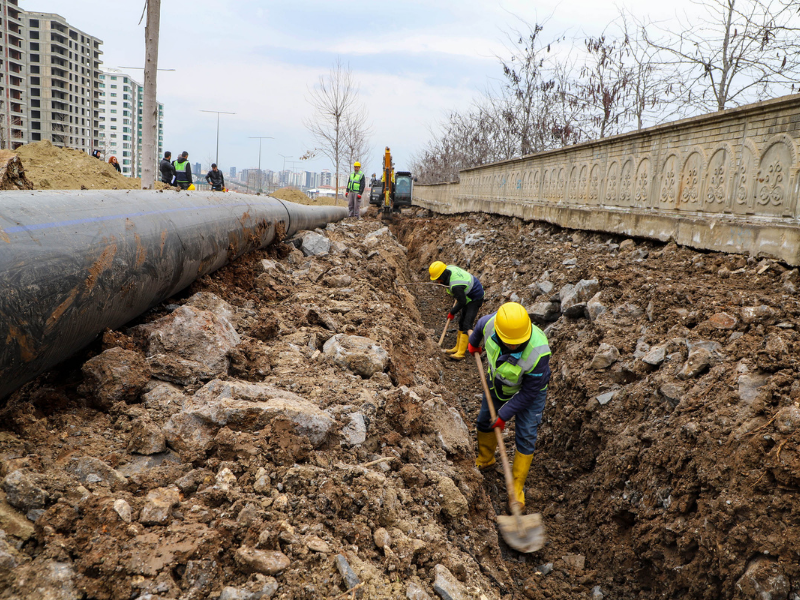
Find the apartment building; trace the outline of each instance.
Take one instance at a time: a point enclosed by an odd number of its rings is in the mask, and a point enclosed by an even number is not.
[[[99,148],[106,159],[112,155],[117,157],[124,175],[136,177],[141,177],[142,167],[142,138],[144,91],[143,85],[139,83],[130,75],[119,70],[106,68],[101,72],[99,87]],[[152,158],[156,163],[163,152],[163,105],[159,103],[158,131],[157,136],[157,155]]]
[[[18,0],[0,0],[0,17],[3,21],[0,25],[2,58],[0,66],[0,147],[15,149],[28,141],[28,96],[26,87],[27,75],[27,56],[24,13],[18,6]]]
[[[29,141],[51,140],[55,146],[75,148],[88,152],[99,146],[99,126],[101,59],[101,40],[71,26],[60,15],[29,11],[19,11],[27,21],[24,33],[27,40],[27,83],[29,118]]]

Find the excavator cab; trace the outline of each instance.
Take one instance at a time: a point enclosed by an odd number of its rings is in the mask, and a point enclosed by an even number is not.
[[[394,207],[397,212],[402,207],[407,207],[412,205],[413,178],[411,172],[397,171],[395,177]]]

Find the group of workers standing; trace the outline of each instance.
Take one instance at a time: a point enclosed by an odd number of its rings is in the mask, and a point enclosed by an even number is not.
[[[477,467],[482,470],[492,467],[496,462],[495,453],[498,443],[493,429],[499,428],[502,432],[510,419],[516,418],[515,437],[516,449],[512,467],[513,491],[516,500],[524,507],[525,500],[524,486],[532,461],[546,399],[550,373],[549,360],[551,353],[546,335],[533,324],[525,308],[516,302],[506,302],[494,313],[481,317],[470,332],[484,300],[484,290],[478,278],[458,266],[436,261],[429,266],[430,279],[446,287],[447,293],[455,298],[455,303],[448,313],[447,319],[452,320],[460,314],[456,345],[446,351],[452,359],[461,360],[467,352],[472,355],[485,352],[488,367],[490,399],[484,393],[476,424],[478,445]],[[497,419],[492,423],[488,401],[493,403]]]
[[[179,187],[184,190],[194,190],[195,188],[190,164],[188,160],[189,154],[184,150],[175,161],[171,161],[171,151],[166,151],[160,163],[161,181],[171,186]],[[206,175],[206,180],[211,187],[212,191],[225,191],[224,174],[219,170],[216,164],[212,164],[211,169]]]

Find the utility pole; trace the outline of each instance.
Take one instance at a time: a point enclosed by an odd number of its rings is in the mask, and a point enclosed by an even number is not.
[[[286,159],[289,158],[293,158],[293,156],[285,156],[279,153],[278,155],[283,157],[283,162],[282,175],[285,171]]]
[[[214,111],[204,110],[200,110],[200,112],[211,113],[216,113],[218,118],[217,119],[216,147],[216,158],[215,163],[219,168],[219,134],[220,118],[220,114],[236,115],[232,112]]]
[[[160,16],[161,0],[147,0],[146,11],[145,45],[146,45],[144,72],[143,140],[142,149],[142,189],[154,189],[156,174],[157,125],[158,121],[157,88],[158,55],[159,47]]]
[[[259,139],[259,147],[258,170],[258,189],[257,193],[261,194],[261,144],[263,139],[274,139],[273,137],[267,136],[248,136],[252,139]]]

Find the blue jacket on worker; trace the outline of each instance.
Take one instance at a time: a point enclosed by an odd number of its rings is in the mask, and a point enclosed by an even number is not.
[[[468,341],[469,354],[485,352],[489,375],[488,383],[490,398],[483,397],[477,420],[478,454],[476,465],[479,469],[487,468],[496,462],[494,455],[498,444],[497,437],[510,419],[515,418],[515,434],[516,450],[512,470],[515,500],[525,506],[524,484],[532,461],[546,399],[550,375],[549,359],[551,352],[546,335],[531,323],[529,315],[519,303],[510,302],[501,306],[497,312],[479,319]],[[488,401],[490,400],[498,418],[492,419]]]

